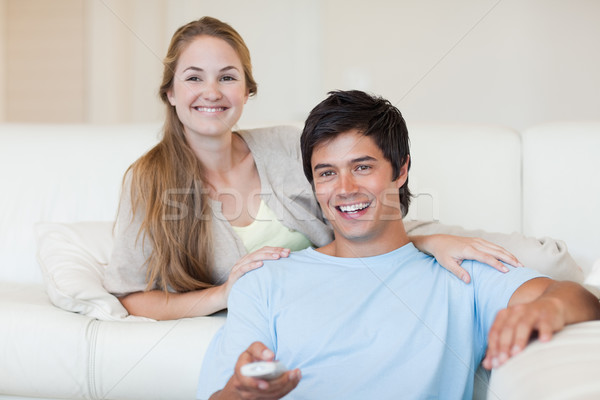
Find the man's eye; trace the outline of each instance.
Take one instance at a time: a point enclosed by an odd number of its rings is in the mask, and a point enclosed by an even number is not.
[[[326,177],[333,176],[334,174],[334,172],[332,171],[325,171],[319,174],[320,177]]]
[[[358,165],[356,168],[357,171],[364,171],[370,169],[371,167],[367,165]]]

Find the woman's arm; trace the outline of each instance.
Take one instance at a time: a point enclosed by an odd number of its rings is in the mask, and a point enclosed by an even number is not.
[[[158,320],[169,320],[190,317],[203,316],[212,314],[226,308],[226,300],[224,286],[216,286],[211,288],[183,293],[167,293],[161,290],[155,290],[140,292],[135,292],[119,298],[120,301],[127,310],[129,314],[146,317]]]
[[[166,320],[209,315],[227,308],[227,300],[233,284],[246,273],[263,265],[263,260],[273,260],[290,255],[290,250],[286,248],[266,246],[246,255],[239,260],[233,267],[226,282],[221,285],[199,290],[182,293],[167,293],[161,290],[142,291],[136,292],[120,297],[119,299],[129,314],[161,320]]]
[[[405,226],[409,236],[429,236],[439,234],[450,235],[463,238],[478,238],[505,249],[509,253],[514,255],[522,265],[535,270],[556,280],[569,280],[581,283],[584,279],[583,272],[569,253],[564,242],[547,237],[540,238],[530,237],[517,233],[506,234],[481,230],[468,230],[458,226],[446,225],[431,221],[406,221]],[[454,273],[460,277],[461,271],[451,266],[446,261],[441,262],[445,255],[428,250],[428,246],[432,244],[423,244],[424,249],[415,244],[421,250],[433,254],[442,266],[452,271],[452,267],[459,273]],[[458,258],[473,259],[486,263],[486,261],[469,254],[466,254]],[[499,257],[495,260],[504,261],[514,266],[518,265]],[[488,253],[493,256],[493,253]]]
[[[441,234],[410,236],[409,238],[418,249],[434,256],[440,265],[447,269],[466,283],[470,283],[470,275],[461,266],[462,261],[467,259],[474,260],[487,264],[503,272],[509,271],[502,262],[507,263],[516,267],[521,265],[517,258],[505,249],[499,246],[480,238],[472,238]]]

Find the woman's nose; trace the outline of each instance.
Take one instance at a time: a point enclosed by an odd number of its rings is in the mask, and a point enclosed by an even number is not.
[[[204,99],[211,101],[215,101],[219,100],[222,96],[217,82],[207,82],[204,87],[203,90],[202,95]]]

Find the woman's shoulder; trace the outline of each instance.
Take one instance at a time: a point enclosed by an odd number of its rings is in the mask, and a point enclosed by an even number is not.
[[[285,149],[294,154],[296,154],[299,149],[300,137],[302,130],[299,126],[289,125],[278,125],[276,126],[272,126],[249,129],[239,131],[240,134],[248,144],[253,152],[257,148],[263,149],[276,148],[279,150]]]

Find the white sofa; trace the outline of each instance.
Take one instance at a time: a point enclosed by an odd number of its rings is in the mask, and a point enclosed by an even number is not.
[[[0,174],[3,193],[0,200],[0,399],[35,398],[58,399],[193,399],[204,352],[211,338],[225,319],[224,313],[215,316],[160,322],[130,317],[115,298],[104,291],[101,285],[102,270],[110,258],[112,242],[111,227],[115,215],[123,172],[131,162],[157,142],[160,125],[36,125],[0,124]],[[520,133],[498,126],[409,123],[413,164],[410,180],[415,197],[408,219],[436,219],[444,223],[509,233],[515,231],[535,236],[549,236],[564,240],[583,271],[573,278],[600,287],[600,262],[593,271],[594,261],[600,259],[600,180],[596,176],[600,166],[600,123],[559,123],[536,127]],[[553,398],[599,398],[600,390],[600,321],[570,326],[549,343],[534,343],[524,353],[492,373],[491,385],[478,380],[478,393],[488,391],[488,398],[509,399]]]

